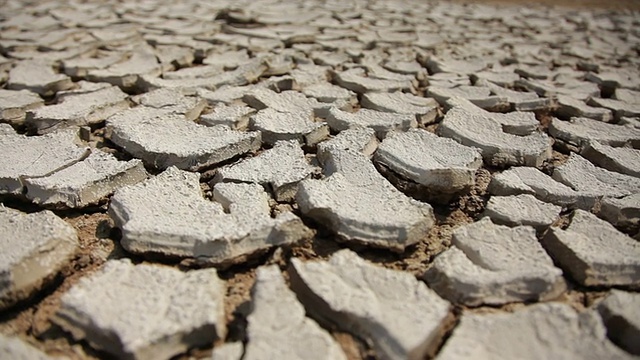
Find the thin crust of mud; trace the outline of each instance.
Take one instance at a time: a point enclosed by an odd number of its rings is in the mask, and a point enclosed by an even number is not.
[[[504,170],[484,165],[476,171],[475,184],[463,191],[449,194],[429,193],[424,188],[377,163],[377,171],[400,191],[409,197],[432,204],[436,223],[423,237],[400,253],[354,244],[339,238],[326,227],[305,216],[294,201],[278,203],[275,199],[270,202],[272,216],[289,211],[299,217],[315,234],[293,245],[276,247],[246,257],[218,269],[218,275],[226,284],[224,304],[227,335],[214,343],[198,348],[192,348],[172,359],[211,358],[212,348],[230,342],[247,342],[247,316],[250,310],[251,294],[258,267],[266,265],[278,265],[285,280],[289,281],[287,270],[293,258],[309,261],[328,260],[334,253],[346,248],[353,250],[362,258],[385,268],[407,272],[420,279],[433,263],[434,258],[451,247],[452,233],[458,227],[478,221],[482,216],[489,199],[488,186],[494,174]],[[83,341],[78,341],[51,321],[60,306],[61,299],[79,280],[96,272],[110,259],[129,258],[135,263],[159,262],[182,271],[190,271],[206,265],[193,258],[184,259],[155,255],[139,256],[126,253],[120,244],[121,234],[107,213],[108,201],[104,200],[82,210],[52,210],[76,230],[79,240],[78,250],[64,269],[44,288],[31,298],[0,312],[0,334],[21,338],[51,356],[59,356],[74,360],[111,358],[109,354],[97,351]],[[523,0],[452,0],[458,3],[504,5],[516,7],[552,7],[543,14],[550,17],[554,7],[567,7],[607,14],[604,10],[640,11],[640,0],[541,0],[534,4]],[[426,358],[433,358],[450,336],[463,313],[483,314],[516,311],[531,304],[520,302],[494,306],[471,307],[453,304],[448,317],[444,322],[439,340]],[[568,304],[580,312],[590,309],[608,294],[605,289],[584,287],[565,274],[568,289],[553,301]],[[321,324],[341,346],[348,360],[380,358],[370,343],[352,334],[340,330],[333,324]],[[83,127],[85,144],[112,154],[119,160],[130,160],[134,157],[105,137],[106,125],[104,121]],[[212,181],[221,167],[261,155],[272,146],[263,144],[260,149],[238,154],[200,170],[200,188],[205,199],[213,201]],[[231,31],[252,33],[259,24],[238,9],[230,7],[210,20],[218,25],[218,20]],[[579,150],[575,145],[554,139],[552,155],[539,168],[548,175],[568,161],[570,154]],[[43,209],[15,196],[1,195],[0,205],[30,213]],[[540,132],[547,132],[555,113],[549,106],[535,112]],[[302,146],[307,162],[319,166],[318,147],[314,145]],[[553,225],[562,229],[569,225],[572,210],[564,208]],[[0,85],[7,88],[8,78],[2,78],[9,70],[2,68],[11,51],[3,49],[0,64]],[[283,45],[282,52],[313,45],[296,38]],[[362,15],[347,12],[344,18],[336,14],[326,22],[348,23]],[[436,133],[445,114],[439,103],[437,122],[419,127]],[[422,77],[411,90],[422,97],[428,93],[427,84]],[[437,55],[437,51],[424,49],[408,64],[419,63],[423,56]],[[348,65],[356,68],[370,59],[358,58],[358,51],[354,50],[348,57],[359,59]],[[184,19],[182,14],[162,14],[169,24]],[[146,163],[146,171],[154,177],[163,171]],[[383,32],[393,24],[381,21],[376,31]],[[48,107],[57,102],[51,95],[43,96]],[[333,36],[340,38],[341,30],[334,35],[328,34],[327,47],[332,46]],[[357,112],[361,106],[358,100],[348,111]],[[154,29],[143,35],[153,38],[160,30]],[[347,70],[348,66],[340,62],[333,70]],[[204,65],[201,58],[184,67]],[[308,58],[303,61],[324,62],[323,54],[317,59]],[[320,171],[315,171],[308,178],[321,179]],[[338,79],[327,79],[326,85],[336,85]],[[141,93],[143,89],[127,89],[129,94]],[[212,104],[208,104],[203,114],[213,112]],[[266,78],[257,78],[247,82],[251,85]],[[21,60],[15,57],[9,65],[14,66]],[[26,126],[17,126],[21,134],[27,130]],[[420,71],[427,71],[427,67],[420,63]],[[43,12],[49,8],[43,6],[36,11]],[[0,14],[0,23],[8,19]],[[331,134],[335,136],[340,132],[332,129]],[[269,35],[262,39],[269,44]],[[638,53],[640,48],[636,45],[633,51]],[[366,46],[376,46],[374,40]],[[405,41],[399,38],[392,41]]]
[[[59,274],[58,278],[35,297],[3,314],[0,318],[0,332],[7,335],[14,335],[26,340],[36,347],[52,356],[64,356],[72,360],[104,358],[106,354],[95,351],[85,343],[76,341],[50,320],[52,316],[59,308],[61,296],[83,277],[87,276],[96,271],[109,258],[118,256],[116,243],[109,237],[112,235],[111,220],[105,212],[96,212],[89,214],[84,214],[76,212],[58,214],[76,229],[79,241],[79,248],[69,265]]]

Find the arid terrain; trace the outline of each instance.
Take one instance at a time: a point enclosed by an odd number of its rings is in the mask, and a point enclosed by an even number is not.
[[[539,6],[556,7],[577,10],[595,10],[604,9],[622,11],[636,11],[640,9],[640,1],[634,0],[607,1],[599,0],[542,0],[535,3]],[[460,3],[475,4],[484,4],[493,5],[500,4],[509,6],[513,6],[517,5],[522,6],[531,6],[532,2],[521,0],[481,0],[477,1],[469,0],[459,0]]]
[[[552,359],[631,359],[640,356],[640,130],[640,1],[565,0],[532,2],[499,0],[475,1],[200,1],[110,2],[101,1],[0,1],[0,225],[0,359]]]

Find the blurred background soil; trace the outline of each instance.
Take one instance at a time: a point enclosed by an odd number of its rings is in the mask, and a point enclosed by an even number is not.
[[[555,6],[568,7],[580,9],[602,9],[625,10],[631,10],[640,11],[640,0],[539,0],[535,1],[527,0],[452,0],[457,2],[468,3],[504,4],[534,6]]]

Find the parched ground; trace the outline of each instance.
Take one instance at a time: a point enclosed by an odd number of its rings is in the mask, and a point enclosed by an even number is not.
[[[640,2],[633,0],[612,1],[590,0],[572,0],[552,1],[543,0],[536,3],[543,6],[561,7],[584,10],[605,9],[637,11],[640,6]],[[476,1],[475,3],[495,4],[518,5],[522,5],[526,6],[531,4],[529,2],[516,0],[485,0],[481,1]],[[473,3],[473,1],[463,1],[460,2]]]
[[[560,0],[531,3],[523,1],[352,1],[103,2],[0,1],[0,214],[0,359],[26,358],[247,359],[358,359],[633,358],[638,355],[640,288],[640,42],[638,1]]]

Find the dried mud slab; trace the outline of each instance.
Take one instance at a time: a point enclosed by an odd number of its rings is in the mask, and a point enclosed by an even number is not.
[[[444,193],[452,194],[471,187],[475,184],[475,172],[482,164],[482,156],[477,149],[464,146],[450,139],[438,137],[437,135],[421,129],[416,129],[401,133],[393,134],[384,139],[375,154],[374,161],[385,166],[404,177],[424,187],[426,191],[438,194]]]
[[[493,112],[487,111],[475,105],[466,99],[456,97],[446,101],[445,106],[449,108],[454,108],[459,107],[471,112],[490,119],[501,125],[502,131],[508,134],[522,136],[526,136],[535,133],[538,128],[540,123],[532,112],[520,111],[514,111],[505,113]]]
[[[118,52],[102,51],[90,57],[80,57],[64,60],[62,61],[63,67],[63,71],[68,75],[72,77],[86,77],[91,70],[103,69],[108,67],[123,60],[125,53]]]
[[[256,281],[252,289],[251,311],[247,317],[248,324],[247,331],[248,342],[245,346],[243,359],[262,359],[266,358],[289,359],[307,359],[346,360],[346,356],[340,347],[326,330],[322,329],[315,321],[305,316],[305,309],[296,296],[287,286],[278,266],[272,265],[258,268],[257,272]]]
[[[326,141],[320,143],[317,147],[317,158],[326,166],[331,165],[331,159],[333,155],[341,151],[352,150],[369,157],[374,154],[379,145],[379,142],[375,135],[375,131],[371,128],[359,127],[357,128],[349,129],[341,132],[337,135]]]
[[[359,153],[356,149],[366,150],[371,136],[355,136],[352,132],[348,138],[337,136],[342,139],[333,146],[326,146],[318,156],[323,162],[325,178],[320,180],[308,179],[300,182],[296,199],[302,213],[326,226],[343,240],[402,252],[406,246],[413,244],[424,238],[434,224],[433,208],[429,205],[409,198],[394,187],[377,171],[369,158],[364,153]],[[356,142],[350,145],[350,141]]]
[[[28,90],[43,96],[50,96],[59,91],[70,89],[74,86],[71,78],[63,74],[55,73],[53,69],[52,64],[45,61],[28,60],[18,62],[17,66],[11,69],[9,73],[9,78],[7,82],[7,88],[11,90]]]
[[[130,89],[137,86],[139,79],[143,76],[151,76],[156,77],[161,74],[161,67],[155,55],[146,49],[142,49],[132,53],[127,59],[102,69],[94,69],[89,71],[87,75],[87,80],[95,82],[106,82],[125,89]]]
[[[623,286],[635,288],[640,287],[640,243],[615,229],[611,224],[586,211],[576,210],[572,217],[570,225],[564,230],[557,228],[553,228],[548,232],[543,240],[544,246],[561,267],[571,275],[573,279],[586,286]]]
[[[542,230],[551,225],[558,217],[562,209],[562,207],[540,201],[530,194],[523,194],[512,196],[492,196],[489,200],[483,215],[490,218],[495,223],[510,226],[516,226],[525,225],[534,227],[538,230]]]
[[[587,146],[582,148],[581,155],[594,164],[608,170],[640,178],[640,150],[624,147],[614,147],[596,142],[590,142]]]
[[[326,119],[327,124],[336,132],[344,131],[350,128],[359,127],[366,127],[374,129],[378,138],[382,139],[386,137],[389,132],[396,131],[406,131],[417,126],[417,122],[416,117],[410,114],[397,114],[372,110],[366,109],[361,109],[355,113],[351,113],[335,108],[331,108]]]
[[[228,264],[242,258],[278,245],[294,243],[311,235],[309,230],[298,217],[289,212],[284,212],[272,219],[268,202],[269,197],[262,187],[256,184],[217,184],[214,188],[214,202],[204,199],[200,189],[199,175],[172,167],[159,175],[140,184],[122,188],[116,192],[111,201],[109,213],[122,232],[122,245],[128,251],[139,254],[158,253],[168,256],[196,258],[200,262],[219,265]]]
[[[587,101],[590,105],[608,109],[612,111],[614,115],[615,119],[620,119],[624,117],[636,117],[640,116],[640,104],[637,104],[637,99],[629,102],[612,99],[591,98]]]
[[[128,96],[117,87],[112,86],[89,92],[85,92],[76,94],[72,93],[64,96],[59,103],[38,108],[28,112],[26,118],[26,124],[32,127],[40,134],[48,133],[57,129],[67,127],[77,127],[95,124],[102,122],[109,117],[129,108],[129,104],[126,99]]]
[[[494,108],[507,107],[508,103],[507,99],[503,97],[491,95],[491,90],[488,88],[477,86],[462,86],[450,88],[444,87],[430,86],[427,90],[427,95],[435,99],[439,103],[444,106],[449,99],[454,98],[462,98],[467,100],[477,106],[484,109],[490,109]]]
[[[251,117],[250,126],[252,130],[260,132],[264,143],[272,145],[279,141],[295,140],[308,146],[314,146],[318,143],[326,139],[329,135],[329,127],[323,122],[315,122],[311,111],[289,112],[281,112],[277,111],[272,108],[267,108],[260,111]]]
[[[556,111],[559,115],[566,118],[575,117],[581,117],[588,118],[604,122],[610,122],[614,119],[612,112],[608,109],[600,107],[593,107],[586,104],[586,103],[568,96],[561,95],[557,97],[558,108]]]
[[[353,92],[336,85],[326,82],[319,82],[305,86],[301,90],[301,92],[308,97],[313,98],[322,103],[330,103],[341,102],[349,104],[357,104],[356,94]]]
[[[46,210],[41,212],[29,214],[8,208],[0,207],[0,279],[0,310],[4,310],[31,296],[54,279],[58,272],[68,265],[72,257],[78,248],[78,238],[75,230],[63,220],[51,212]]]
[[[206,345],[226,334],[223,303],[225,285],[217,276],[215,269],[194,270],[185,273],[165,266],[145,264],[135,265],[128,259],[109,261],[96,273],[82,279],[63,295],[60,308],[54,316],[54,321],[79,340],[84,340],[97,349],[103,350],[119,358],[146,359],[168,358],[181,353],[190,347]]]
[[[612,146],[623,146],[628,143],[634,143],[640,141],[640,129],[637,129],[619,125],[606,123],[591,119],[585,118],[573,118],[569,121],[560,120],[553,118],[549,127],[549,134],[553,137],[578,147],[582,147],[591,141],[598,142]]]
[[[27,90],[12,90],[0,89],[0,122],[5,122],[16,126],[24,124],[26,113],[31,110],[44,106],[44,100],[37,94]]]
[[[608,330],[607,334],[610,339],[619,346],[628,352],[635,355],[640,355],[640,345],[637,341],[640,336],[640,294],[622,291],[614,289],[602,302],[598,304],[597,309],[601,316],[605,325]]]
[[[548,300],[559,296],[566,288],[561,270],[554,266],[552,261],[538,241],[534,229],[527,226],[520,226],[513,228],[493,224],[490,219],[486,218],[474,223],[457,228],[453,233],[452,246],[436,257],[432,266],[424,276],[427,283],[443,297],[453,302],[471,306],[486,304],[497,305],[513,302],[536,300]]]
[[[331,106],[324,103],[321,103],[314,99],[306,97],[305,95],[297,91],[285,91],[278,93],[266,88],[258,87],[250,91],[242,97],[242,100],[250,106],[258,110],[269,109],[282,113],[300,113],[315,114],[319,116]]]
[[[36,204],[55,207],[79,208],[98,203],[121,187],[135,184],[147,178],[147,173],[141,161],[137,159],[126,161],[119,161],[113,155],[94,149],[87,157],[82,160],[49,175],[24,179],[24,185],[26,189],[26,197]]]
[[[635,91],[630,89],[618,88],[614,91],[614,93],[612,97],[617,100],[625,102],[631,104],[640,104],[640,98],[637,96],[640,96],[640,91]]]
[[[616,71],[610,68],[596,73],[594,72],[588,72],[585,76],[585,80],[595,83],[604,88],[613,89],[614,91],[619,88],[624,88],[638,90],[640,84],[632,71]]]
[[[140,105],[152,108],[165,110],[177,114],[183,115],[186,120],[193,121],[198,118],[200,114],[204,109],[206,105],[206,101],[194,96],[186,96],[176,89],[157,89],[150,92],[132,97],[132,101]]]
[[[449,57],[442,57],[430,56],[427,60],[424,65],[432,73],[451,73],[467,75],[475,73],[483,70],[487,67],[487,63],[478,59],[464,60],[460,60]]]
[[[249,158],[232,165],[220,168],[213,180],[212,185],[219,182],[250,183],[260,184],[273,193],[274,198],[278,201],[291,201],[295,199],[299,182],[310,176],[317,169],[310,165],[298,141],[281,141],[276,143],[274,147],[253,158]]]
[[[30,137],[16,133],[8,124],[0,124],[0,154],[0,193],[21,194],[23,190],[23,179],[47,176],[81,160],[88,154],[89,149],[75,144],[78,140],[76,132],[70,131],[64,131],[56,132],[42,136]]]
[[[255,132],[238,132],[223,126],[219,127],[207,127],[184,119],[183,115],[177,114],[169,110],[140,107],[120,113],[108,119],[106,124],[107,136],[110,140],[134,156],[141,159],[147,164],[159,169],[165,169],[172,166],[190,170],[198,170],[224,161],[238,155],[257,150],[260,145],[260,134]]]
[[[526,194],[534,195],[539,200],[560,206],[571,207],[575,206],[582,209],[590,209],[594,202],[594,198],[580,193],[568,186],[555,180],[541,171],[537,169],[529,167],[513,167],[500,173],[493,175],[490,183],[488,189],[492,195],[503,196]]]
[[[518,136],[504,132],[502,125],[486,115],[470,110],[465,107],[457,106],[448,111],[438,129],[438,135],[452,139],[466,146],[479,148],[486,164],[499,167],[514,166],[523,166],[540,167],[544,161],[551,157],[551,142],[547,135],[538,132],[525,136]]]
[[[579,192],[596,197],[612,197],[617,198],[637,193],[640,193],[640,178],[635,177],[614,172],[596,166],[581,156],[576,154],[571,154],[568,160],[563,164],[554,170],[553,177],[557,181],[561,182]]]
[[[636,194],[618,199],[612,198],[607,198],[602,201],[600,210],[598,215],[602,218],[617,226],[635,229],[637,230],[638,226],[640,223],[640,194]]]
[[[541,97],[535,92],[516,91],[493,84],[491,81],[485,81],[481,79],[476,82],[476,85],[487,86],[491,91],[491,93],[507,100],[512,110],[525,112],[527,111],[550,110],[553,104],[553,99]]]
[[[568,305],[557,303],[545,303],[530,306],[512,313],[476,314],[463,314],[460,322],[437,357],[439,360],[462,359],[540,359],[549,357],[563,359],[583,358],[588,359],[600,359],[604,358],[629,359],[634,358],[615,346],[606,338],[605,329],[598,315],[591,310],[579,313]]]
[[[57,208],[78,208],[96,204],[111,194],[120,186],[136,183],[146,178],[146,172],[140,160],[120,161],[111,154],[77,145],[79,141],[75,133],[71,130],[54,132],[47,135],[30,137],[17,134],[10,128],[5,128],[6,132],[0,141],[0,149],[6,154],[4,175],[0,170],[3,188],[0,192],[13,194],[30,200],[36,204]]]
[[[401,114],[408,114],[416,116],[417,123],[424,125],[434,123],[438,114],[437,103],[434,99],[421,97],[410,94],[398,92],[392,93],[367,93],[362,95],[362,106],[369,109],[379,111]]]
[[[362,94],[370,92],[381,92],[383,93],[399,91],[410,91],[413,87],[412,82],[407,80],[397,80],[381,79],[369,76],[366,76],[365,71],[362,69],[355,68],[341,72],[333,72],[333,77],[336,84],[344,88],[359,94]]]
[[[397,358],[420,359],[432,352],[439,341],[449,320],[449,303],[441,298],[410,274],[383,268],[365,261],[349,250],[342,250],[333,254],[328,261],[312,261],[304,262],[298,259],[292,259],[290,268],[291,286],[311,314],[318,319],[330,322],[361,338],[371,341],[381,357],[391,359]]]
[[[203,89],[214,90],[226,86],[244,86],[256,81],[268,68],[261,59],[253,59],[241,64],[235,69],[231,71],[227,71],[210,77],[200,77],[176,79],[168,79],[160,78],[153,74],[145,75],[141,76],[139,83],[146,91],[163,88],[169,88],[185,90]]]
[[[199,119],[198,123],[209,126],[225,125],[235,130],[245,130],[249,127],[250,116],[254,114],[256,110],[246,105],[226,105],[223,103],[216,106],[211,113],[203,114]]]

